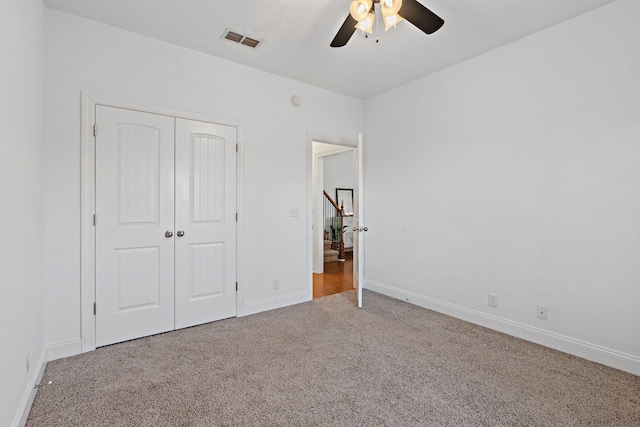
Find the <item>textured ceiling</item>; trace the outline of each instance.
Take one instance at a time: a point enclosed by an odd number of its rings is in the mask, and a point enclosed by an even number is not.
[[[351,0],[43,0],[47,6],[108,24],[160,40],[182,46],[341,93],[365,99],[578,15],[615,0],[418,0],[445,20],[444,26],[433,35],[426,35],[406,21],[399,24],[396,29],[380,33],[380,42],[376,44],[375,37],[365,38],[358,31],[344,48],[331,48],[329,44],[347,16]],[[255,50],[220,39],[226,27],[265,41]]]

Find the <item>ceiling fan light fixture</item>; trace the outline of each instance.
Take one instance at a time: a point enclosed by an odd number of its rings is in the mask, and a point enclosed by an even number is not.
[[[386,17],[396,15],[400,10],[402,6],[402,0],[381,0],[381,9],[382,15]]]
[[[375,18],[375,14],[371,11],[366,18],[358,23],[355,27],[369,34],[373,34],[373,25]]]
[[[404,20],[400,15],[396,14],[391,16],[386,17],[385,16],[383,20],[385,24],[385,31],[387,31],[392,28],[395,28],[398,23]]]
[[[369,12],[371,9],[373,4],[373,0],[354,0],[350,6],[350,14],[356,21],[361,22],[367,19]]]
[[[379,19],[384,20],[385,31],[395,26],[402,21],[405,20],[416,27],[424,33],[429,35],[439,30],[444,25],[444,20],[420,3],[421,0],[353,0],[350,5],[350,11],[337,33],[329,45],[333,48],[345,46],[358,28],[366,33],[372,34],[375,14],[380,14]],[[381,39],[375,37],[376,43]]]

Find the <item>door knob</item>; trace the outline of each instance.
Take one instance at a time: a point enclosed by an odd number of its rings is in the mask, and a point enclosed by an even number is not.
[[[173,232],[169,231],[166,231],[165,233],[165,237],[169,238],[173,236]]]
[[[180,230],[178,231],[177,232],[177,236],[179,237],[183,237],[185,233],[183,232],[185,231]]]
[[[368,231],[368,227],[360,227],[362,228],[353,227],[353,231],[358,232],[366,232]]]

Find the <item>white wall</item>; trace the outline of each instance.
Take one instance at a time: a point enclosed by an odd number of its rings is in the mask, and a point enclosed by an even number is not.
[[[44,49],[44,9],[41,0],[12,0],[4,2],[0,16],[0,51],[3,55],[0,70],[0,212],[0,223],[4,224],[0,243],[0,291],[0,341],[2,345],[0,352],[0,426],[18,425],[24,412],[30,404],[31,392],[43,363],[44,336],[43,261],[42,154],[44,121],[42,104],[44,97],[43,65]],[[27,372],[27,352],[30,366]]]
[[[340,205],[340,201],[336,199],[336,188],[354,188],[353,149],[342,153],[324,157],[323,170],[323,174],[324,190]],[[353,232],[348,227],[348,231],[345,231],[344,236],[345,248],[353,248]],[[352,218],[344,218],[344,226],[352,226]]]
[[[342,153],[324,157],[324,190],[339,204],[340,202],[334,198],[336,198],[336,188],[349,188],[353,189],[353,151],[347,151]]]
[[[640,25],[640,1],[622,0],[366,101],[365,105],[367,226],[366,275],[368,287],[438,310],[640,374],[640,111]],[[548,305],[548,321],[536,319],[536,304]],[[487,306],[487,293],[498,295],[498,309]]]
[[[80,347],[80,263],[80,159],[81,89],[104,96],[223,117],[241,121],[241,148],[244,159],[244,211],[240,214],[244,231],[243,278],[240,274],[240,286],[245,300],[244,313],[251,313],[308,299],[309,233],[307,228],[308,184],[308,134],[322,135],[324,140],[334,142],[355,141],[363,125],[363,102],[358,100],[179,47],[57,11],[46,10],[46,107],[45,228],[46,325],[47,342],[59,356],[78,352]],[[296,109],[288,101],[294,93],[302,98],[302,106]],[[289,207],[299,207],[300,217],[289,217]],[[273,290],[272,281],[277,278],[281,289]]]

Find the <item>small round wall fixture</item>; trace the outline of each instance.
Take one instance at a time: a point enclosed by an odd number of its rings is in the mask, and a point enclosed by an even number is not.
[[[299,107],[301,104],[301,98],[297,95],[293,95],[291,98],[291,104],[295,107]]]

